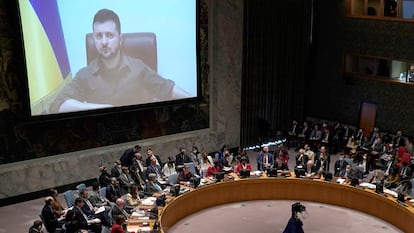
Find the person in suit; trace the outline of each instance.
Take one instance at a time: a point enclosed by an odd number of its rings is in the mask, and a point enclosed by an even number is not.
[[[109,205],[109,201],[105,198],[107,197],[102,196],[99,190],[100,188],[99,183],[96,181],[92,183],[92,189],[89,193],[89,199],[93,206],[98,206],[98,207],[102,206],[106,206]],[[105,185],[104,187],[106,187]]]
[[[121,191],[121,195],[124,195],[130,192],[130,187],[131,189],[132,185],[135,185],[135,183],[131,176],[130,176],[129,172],[129,168],[125,166],[123,166],[122,169],[122,173],[119,175],[118,180],[120,185]]]
[[[302,227],[303,225],[303,223],[299,214],[304,211],[305,211],[305,207],[301,204],[299,202],[292,204],[292,213],[291,217],[288,222],[288,223],[283,232],[284,233],[304,233],[304,231]]]
[[[162,163],[161,159],[159,155],[155,154],[151,148],[147,149],[147,157],[145,161],[145,165],[148,167],[151,163],[151,159],[154,158],[156,159],[156,163],[162,167],[163,164]]]
[[[152,173],[148,174],[148,180],[145,185],[144,192],[144,194],[148,196],[152,196],[155,193],[161,193],[163,189],[163,187],[159,181],[157,180],[157,176],[155,173]]]
[[[306,165],[309,159],[307,155],[305,153],[305,149],[301,148],[296,156],[296,166],[299,166],[306,167]]]
[[[89,194],[87,189],[82,189],[79,194],[81,198],[82,198],[84,203],[81,207],[83,213],[88,216],[89,220],[91,218],[97,218],[101,220],[102,225],[109,227],[111,226],[110,220],[108,214],[108,209],[106,209],[102,212],[98,213],[95,212],[100,208],[95,205],[93,205],[90,199]]]
[[[224,155],[219,161],[224,170],[229,171],[233,169],[233,166],[236,161],[233,156],[229,151],[227,148],[224,152]]]
[[[87,226],[87,229],[92,231],[96,233],[100,233],[102,229],[101,222],[101,220],[97,218],[88,218],[88,215],[83,211],[82,206],[85,204],[84,201],[81,197],[77,197],[75,200],[75,204],[73,208],[73,209],[75,213],[75,218],[81,225],[82,226]]]
[[[141,151],[141,147],[140,145],[136,145],[132,148],[128,148],[127,151],[126,149],[120,159],[122,167],[123,166],[129,167],[131,166],[136,153],[140,153]]]
[[[100,173],[101,173],[98,178],[99,182],[99,184],[101,187],[105,187],[110,184],[111,180],[111,176],[107,171],[106,167],[104,166],[100,166],[99,169]]]
[[[412,173],[413,173],[411,168],[405,160],[403,163],[402,161],[402,166],[400,167],[399,172],[400,181],[412,178]]]
[[[133,167],[131,172],[130,173],[131,178],[133,179],[135,184],[133,184],[137,186],[139,190],[143,190],[144,184],[145,186],[145,181],[140,174],[140,172],[139,172],[137,167]]]
[[[348,164],[348,162],[344,160],[345,153],[340,153],[339,155],[339,159],[335,162],[334,167],[334,176],[337,177],[338,177],[345,172],[346,167]]]
[[[189,155],[185,153],[187,152],[186,151],[185,147],[181,146],[179,148],[180,153],[175,156],[175,164],[176,166],[183,165],[185,164],[183,163],[187,163],[192,162],[192,161]]]
[[[157,160],[156,158],[152,158],[150,161],[150,165],[147,168],[147,178],[149,174],[156,174],[157,178],[157,179],[161,179],[164,175],[163,175],[161,166],[158,163],[157,165]]]
[[[261,151],[257,154],[256,160],[257,164],[257,170],[262,171],[263,171],[270,167],[273,163],[273,154],[269,152],[269,147],[265,146],[264,146]]]
[[[42,209],[41,214],[42,217],[44,222],[44,225],[46,229],[49,233],[54,233],[58,227],[59,225],[58,219],[56,217],[54,213],[53,206],[53,197],[49,196],[44,199],[45,204]]]
[[[146,178],[146,165],[143,160],[142,155],[142,154],[138,152],[139,153],[135,153],[135,157],[134,158],[131,166],[130,167],[130,171],[133,171],[135,167],[136,168],[136,172],[138,172],[142,179],[145,180]]]
[[[393,144],[394,148],[405,147],[406,143],[406,139],[402,136],[402,131],[400,130],[399,129],[396,133],[396,135],[394,139],[393,140]]]
[[[111,214],[112,212],[112,218],[115,219],[119,215],[125,216],[124,217],[127,222],[132,211],[134,211],[134,209],[130,209],[126,208],[126,204],[124,199],[120,198],[118,198],[115,203],[115,204],[112,209]]]
[[[74,210],[72,208],[70,211],[69,209],[65,217],[65,233],[88,233],[87,227],[88,229],[87,223],[78,221]]]
[[[320,173],[323,172],[329,172],[330,158],[330,156],[328,152],[327,151],[325,146],[321,146],[318,153],[315,156],[315,165],[317,166]]]
[[[115,178],[119,177],[119,176],[122,172],[122,167],[121,162],[120,160],[116,160],[114,163],[114,167],[111,170],[111,176],[113,177],[117,177]]]
[[[111,202],[115,202],[117,198],[121,197],[122,195],[120,190],[119,185],[117,178],[113,177],[111,179],[111,183],[107,186],[106,195],[107,200],[108,200]]]
[[[43,233],[42,228],[43,223],[42,222],[41,220],[35,220],[33,224],[29,229],[29,233]]]

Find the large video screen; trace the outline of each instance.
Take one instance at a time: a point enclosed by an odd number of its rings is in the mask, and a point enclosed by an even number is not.
[[[68,113],[127,106],[137,106],[143,104],[160,103],[167,101],[191,99],[197,97],[198,92],[197,31],[197,0],[124,0],[120,1],[102,0],[19,0],[19,10],[22,28],[24,51],[28,83],[31,116]]]

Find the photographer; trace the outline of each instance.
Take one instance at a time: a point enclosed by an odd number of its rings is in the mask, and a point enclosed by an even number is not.
[[[292,204],[292,215],[286,227],[283,232],[284,233],[304,233],[304,231],[302,227],[303,223],[299,214],[305,211],[306,211],[306,207],[300,203],[299,202]]]

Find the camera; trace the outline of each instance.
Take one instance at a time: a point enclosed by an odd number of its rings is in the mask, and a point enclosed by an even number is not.
[[[299,202],[295,203],[292,206],[292,212],[297,213],[303,212],[306,211],[306,207]]]

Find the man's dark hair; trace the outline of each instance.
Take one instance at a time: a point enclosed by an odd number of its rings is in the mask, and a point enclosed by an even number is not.
[[[79,203],[83,202],[83,199],[79,197],[78,196],[75,200],[75,205]]]
[[[107,9],[100,9],[95,15],[93,21],[92,27],[96,22],[103,23],[107,21],[112,21],[116,24],[116,28],[119,33],[121,33],[121,29],[120,20],[118,16],[114,11]]]

